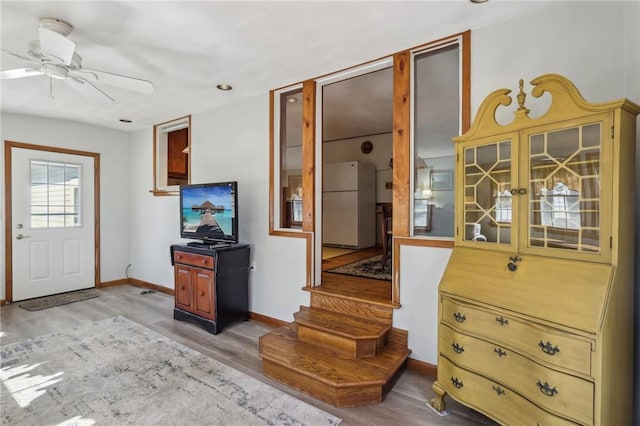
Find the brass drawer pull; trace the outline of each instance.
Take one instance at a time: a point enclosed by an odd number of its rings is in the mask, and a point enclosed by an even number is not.
[[[539,379],[537,382],[537,386],[538,386],[541,392],[547,396],[552,397],[558,393],[558,392],[555,387],[551,388],[551,385],[546,382],[543,385]]]
[[[458,379],[458,378],[451,377],[451,381],[454,386],[459,389],[463,387],[463,382]]]
[[[452,345],[451,345],[455,353],[461,354],[463,351],[464,353],[464,347],[459,345],[459,344],[454,342]]]
[[[501,348],[494,348],[494,352],[500,357],[508,355],[507,354],[507,352],[502,350]]]
[[[500,396],[505,394],[505,391],[499,386],[495,386],[495,385],[492,387],[495,392]]]
[[[460,313],[461,312],[457,312],[453,314],[454,317],[457,322],[462,323],[466,320],[466,316],[465,315]]]
[[[496,321],[502,326],[503,326],[509,323],[508,319],[506,319],[501,316],[500,317],[496,317]]]
[[[541,340],[540,341],[538,345],[544,353],[545,353],[552,356],[559,352],[560,352],[560,350],[556,344],[555,348],[548,340],[546,344]]]

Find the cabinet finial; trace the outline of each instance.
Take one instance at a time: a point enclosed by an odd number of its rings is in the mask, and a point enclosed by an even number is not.
[[[518,111],[523,111],[523,110],[527,113],[530,111],[524,106],[526,95],[523,89],[523,79],[519,79],[519,92],[517,96],[518,104],[519,104]]]

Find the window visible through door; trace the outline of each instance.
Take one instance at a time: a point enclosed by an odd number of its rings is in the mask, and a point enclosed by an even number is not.
[[[78,227],[82,225],[81,212],[81,184],[82,166],[77,164],[30,160],[30,172],[31,180],[30,189],[31,195],[30,200],[30,220],[32,228]]]

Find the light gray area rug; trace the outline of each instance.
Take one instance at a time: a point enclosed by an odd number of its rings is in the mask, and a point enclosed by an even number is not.
[[[97,297],[99,297],[99,292],[94,289],[87,289],[37,298],[24,301],[19,303],[18,306],[29,311],[35,311],[85,300]]]
[[[55,333],[0,347],[1,362],[0,367],[0,425],[89,425],[93,424],[178,425],[338,425],[342,420],[323,411],[123,317],[118,316],[66,332]]]

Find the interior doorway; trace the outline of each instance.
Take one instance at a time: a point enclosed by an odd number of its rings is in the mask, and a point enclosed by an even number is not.
[[[387,233],[381,229],[383,224],[390,225],[381,215],[381,206],[387,206],[386,212],[390,212],[392,203],[393,97],[393,67],[390,59],[379,63],[373,69],[367,67],[319,84],[321,96],[321,162],[322,178],[320,187],[321,199],[317,223],[321,223],[321,286],[363,286],[380,289],[378,296],[384,301],[391,302],[391,288],[392,266],[390,253],[387,254],[387,261],[383,262],[383,243]]]

